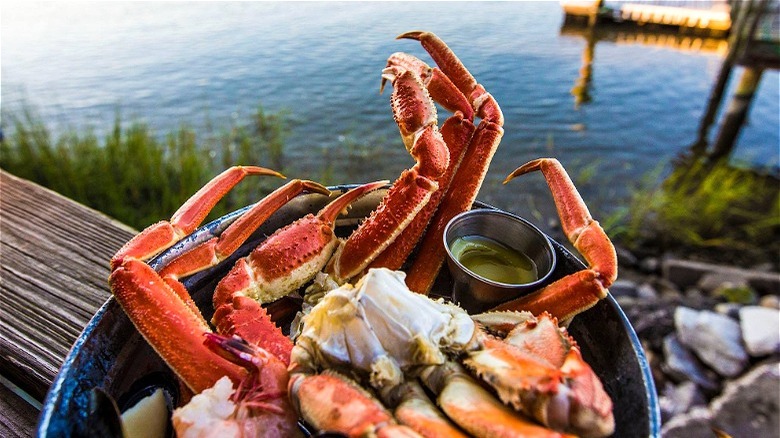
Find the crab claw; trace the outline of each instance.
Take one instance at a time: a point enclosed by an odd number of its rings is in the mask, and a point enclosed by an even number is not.
[[[147,260],[176,243],[184,236],[192,232],[205,218],[218,201],[247,175],[266,175],[284,178],[282,174],[270,169],[254,166],[235,166],[226,170],[206,184],[191,197],[177,210],[169,221],[162,221],[148,227],[123,246],[113,257],[111,263],[112,270],[128,258]]]
[[[518,168],[506,178],[505,183],[520,175],[540,169],[549,186],[560,217],[564,233],[588,263],[589,268],[567,276],[534,293],[498,306],[495,310],[526,310],[536,314],[546,311],[550,312],[560,320],[564,321],[589,308],[607,295],[607,288],[616,280],[618,263],[615,248],[602,228],[591,216],[586,205],[563,167],[557,160],[550,158],[533,160]]]
[[[129,259],[114,269],[109,278],[109,282],[114,296],[142,335],[171,368],[193,392],[197,393],[214,385],[219,378],[227,375],[235,382],[240,381],[246,374],[242,368],[216,355],[203,344],[204,333],[209,333],[210,329],[201,315],[193,311],[159,276],[155,271],[142,261]]]

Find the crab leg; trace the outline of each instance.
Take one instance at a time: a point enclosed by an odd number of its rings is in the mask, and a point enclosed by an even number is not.
[[[536,424],[519,414],[500,402],[472,378],[459,366],[453,362],[446,362],[442,365],[432,366],[423,371],[422,380],[434,393],[438,394],[437,402],[444,413],[470,434],[479,437],[563,437],[564,435]]]
[[[465,97],[439,69],[433,69],[416,57],[403,53],[394,53],[388,60],[388,66],[383,73],[382,87],[387,79],[391,81],[397,71],[409,70],[418,74],[433,100],[440,103],[446,108],[455,113],[443,123],[440,131],[445,144],[449,151],[449,163],[445,172],[436,179],[438,187],[425,206],[395,240],[369,265],[374,268],[383,267],[395,270],[400,269],[419,241],[429,224],[450,184],[476,128],[473,123],[473,110]]]
[[[414,291],[428,294],[445,258],[445,251],[441,244],[444,229],[449,220],[457,214],[470,208],[477,195],[486,174],[490,162],[503,136],[503,115],[496,101],[476,80],[452,51],[441,39],[429,32],[409,32],[398,37],[418,40],[434,60],[439,67],[471,105],[476,115],[482,119],[471,140],[452,180],[448,191],[444,195],[419,247],[419,251],[406,279],[408,285]],[[447,97],[439,97],[439,101],[447,101]],[[445,93],[453,94],[452,90]]]
[[[383,407],[381,403],[353,381],[340,374],[333,372],[312,375],[303,373],[299,370],[290,378],[289,391],[298,411],[305,420],[324,432],[342,433],[349,437],[380,436],[391,437],[419,437],[419,435],[407,427],[396,424],[391,414]]]
[[[255,166],[233,166],[214,178],[191,197],[177,210],[169,221],[162,221],[150,226],[137,235],[115,254],[111,261],[111,268],[121,265],[124,260],[128,258],[147,260],[176,243],[184,236],[192,232],[203,220],[218,201],[247,175],[267,175],[285,178],[282,174],[272,170]]]
[[[393,79],[393,92],[391,100],[394,115],[406,147],[416,162],[415,166],[403,172],[378,207],[347,240],[339,249],[330,270],[339,281],[345,281],[359,274],[401,233],[424,206],[428,203],[431,196],[438,188],[437,180],[446,170],[449,164],[449,153],[437,126],[437,119],[435,106],[419,77],[412,71],[399,69],[387,74]]]
[[[140,260],[129,258],[116,267],[109,277],[109,283],[114,296],[138,330],[155,351],[163,358],[173,371],[195,394],[214,385],[218,379],[226,375],[236,383],[246,375],[243,369],[211,352],[204,344],[204,334],[211,331],[202,316],[186,304],[159,276],[154,270]]]
[[[530,295],[503,304],[495,310],[526,310],[536,314],[547,310],[560,320],[564,321],[589,308],[608,294],[607,289],[617,277],[617,259],[614,247],[602,228],[591,216],[585,204],[565,170],[557,160],[548,158],[534,160],[518,168],[506,178],[505,183],[517,176],[533,171],[540,170],[548,183],[560,217],[564,233],[588,263],[589,268],[563,278]]]
[[[301,180],[296,179],[291,181],[273,192],[260,201],[223,231],[220,235],[209,240],[182,254],[172,261],[159,272],[162,277],[175,279],[193,274],[217,264],[234,252],[261,225],[275,212],[293,198],[305,190],[320,194],[329,195],[330,191],[325,187],[313,181]]]
[[[269,303],[298,289],[320,272],[331,257],[339,242],[334,230],[335,219],[347,206],[363,195],[385,185],[388,181],[379,181],[360,186],[347,192],[323,208],[316,216],[310,214],[276,231],[246,257],[238,260],[230,272],[218,284],[214,293],[214,306],[216,310],[212,321],[221,333],[239,335],[251,343],[259,343],[270,351],[278,352],[284,362],[289,364],[289,353],[293,345],[287,341],[273,348],[262,343],[268,332],[276,329],[270,321],[260,314],[264,313],[258,302]],[[270,326],[263,322],[267,320]]]
[[[393,414],[398,421],[414,430],[427,438],[446,437],[458,438],[467,436],[442,413],[431,401],[420,384],[415,380],[407,380],[389,391],[387,395],[384,390],[380,394],[384,402],[389,406],[395,406]]]

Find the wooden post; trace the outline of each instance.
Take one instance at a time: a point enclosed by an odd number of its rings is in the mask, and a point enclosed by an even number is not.
[[[721,127],[709,157],[712,161],[716,161],[722,158],[728,157],[732,151],[737,137],[745,121],[750,106],[752,102],[763,72],[763,68],[746,67],[742,74],[738,85],[725,116]]]
[[[696,141],[691,147],[691,152],[695,155],[701,155],[706,151],[708,144],[707,138],[710,128],[714,121],[721,104],[725,90],[731,76],[731,73],[738,53],[740,53],[745,39],[744,30],[747,25],[747,14],[752,9],[752,1],[750,2],[731,2],[731,7],[737,10],[732,10],[733,24],[729,40],[729,50],[724,60],[708,100],[707,108],[701,121],[698,132],[698,137]]]
[[[598,20],[599,11],[603,6],[605,0],[595,0],[589,17],[588,22],[589,27],[593,27],[597,24]]]

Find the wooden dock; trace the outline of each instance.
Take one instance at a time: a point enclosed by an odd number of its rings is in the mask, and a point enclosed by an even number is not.
[[[655,26],[716,35],[724,35],[728,33],[732,25],[729,5],[725,2],[611,2],[607,3],[603,0],[561,0],[561,5],[568,20],[587,21],[590,25],[598,22],[629,23],[640,26]]]
[[[0,252],[2,256],[0,267],[0,394],[0,437],[29,437],[34,435],[42,402],[66,355],[81,332],[98,309],[111,296],[107,282],[110,258],[136,231],[94,210],[77,203],[54,192],[0,170]]]

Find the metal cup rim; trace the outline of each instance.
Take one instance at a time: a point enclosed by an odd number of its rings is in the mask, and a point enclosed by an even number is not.
[[[515,290],[525,290],[533,288],[545,282],[552,274],[555,269],[557,262],[557,257],[549,237],[537,227],[527,220],[517,215],[502,210],[486,208],[474,209],[459,213],[448,222],[442,234],[443,244],[448,258],[458,266],[460,270],[476,280],[487,284],[493,287]],[[452,253],[447,238],[450,228],[455,224],[471,216],[476,216],[478,215],[493,215],[502,216],[519,222],[530,229],[544,241],[544,247],[550,258],[550,268],[535,281],[527,283],[505,283],[492,280],[481,276],[475,273],[463,265]]]

